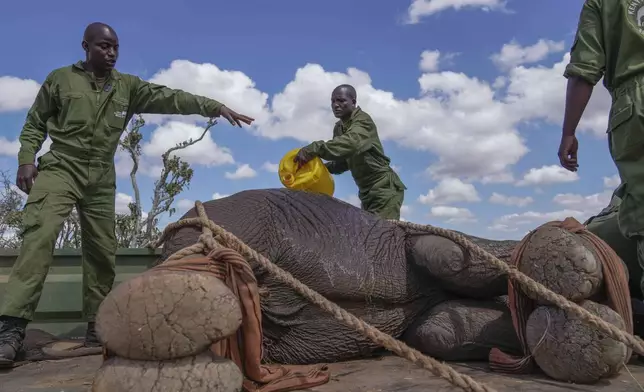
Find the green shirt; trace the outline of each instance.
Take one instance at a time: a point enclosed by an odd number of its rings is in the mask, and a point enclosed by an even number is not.
[[[315,155],[330,162],[326,166],[332,174],[340,174],[350,170],[358,188],[364,191],[369,191],[384,175],[394,172],[390,165],[390,158],[385,155],[383,146],[379,138],[376,125],[369,115],[357,107],[347,121],[339,121],[334,125],[332,141],[317,141],[312,143],[304,148]],[[401,181],[400,186],[405,188]]]
[[[570,62],[567,66],[564,73],[564,77],[577,76],[594,85],[604,76],[604,87],[611,91],[620,85],[625,81],[644,72],[644,0],[586,0],[581,11],[576,36],[571,49]]]
[[[48,134],[52,140],[51,149],[77,158],[107,161],[113,160],[122,133],[134,114],[143,113],[166,114],[199,114],[206,117],[217,117],[223,104],[211,99],[164,86],[143,81],[138,77],[113,70],[107,79],[99,87],[92,73],[87,72],[80,61],[78,63],[52,71],[41,86],[34,103],[29,111],[19,139],[21,145],[18,156],[19,165],[32,164]]]

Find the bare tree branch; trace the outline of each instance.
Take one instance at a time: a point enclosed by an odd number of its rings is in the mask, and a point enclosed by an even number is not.
[[[145,241],[153,241],[153,231],[155,227],[155,222],[157,217],[166,212],[172,215],[175,211],[171,206],[176,196],[182,192],[184,188],[188,186],[192,178],[193,172],[188,163],[183,161],[178,156],[173,155],[176,151],[184,149],[201,141],[212,127],[217,124],[217,120],[210,118],[207,124],[203,131],[197,139],[189,139],[167,150],[162,156],[163,168],[159,179],[155,183],[155,187],[153,193],[152,205],[148,214],[147,221],[145,227]]]

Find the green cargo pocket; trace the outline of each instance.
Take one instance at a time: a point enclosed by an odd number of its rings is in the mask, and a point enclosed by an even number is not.
[[[129,105],[129,101],[117,98],[112,98],[111,102],[106,109],[105,118],[106,116],[106,122],[109,127],[121,131],[125,128]]]
[[[617,161],[633,158],[640,158],[644,149],[644,131],[639,124],[633,125],[630,120],[633,116],[634,109],[634,105],[630,96],[626,95],[622,95],[613,104],[610,112],[608,128],[609,137],[610,153],[614,160]]]
[[[92,108],[88,106],[89,98],[85,98],[82,93],[74,92],[62,92],[60,100],[61,104],[60,117],[63,121],[64,128],[71,125],[86,125],[89,118],[87,113],[92,113]]]
[[[47,200],[48,192],[29,195],[26,203],[23,209],[23,215],[20,233],[21,237],[42,225],[42,210]]]

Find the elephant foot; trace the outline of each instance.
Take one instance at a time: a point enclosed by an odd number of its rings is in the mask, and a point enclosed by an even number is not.
[[[241,324],[242,316],[239,300],[222,280],[210,274],[189,271],[150,270],[121,284],[110,293],[102,303],[96,318],[96,327],[98,335],[103,345],[109,352],[121,357],[137,360],[167,360],[199,354],[216,342],[234,334]]]
[[[94,392],[133,391],[148,392],[156,392],[162,390],[181,392],[234,392],[242,390],[243,375],[237,365],[230,360],[217,357],[208,352],[199,355],[164,361],[140,361],[114,357],[107,359],[96,373],[92,388]],[[163,379],[161,388],[158,381]]]
[[[605,295],[602,284],[604,279],[601,259],[593,252],[591,244],[582,237],[563,228],[550,226],[542,226],[532,233],[527,242],[518,265],[520,271],[555,292],[574,302],[589,299],[600,302]],[[531,298],[545,304],[541,299],[526,292]]]
[[[611,339],[591,325],[578,319],[574,316],[569,316],[565,311],[553,306],[540,306],[531,313],[526,324],[526,339],[532,356],[539,367],[549,376],[558,381],[571,382],[583,384],[595,383],[601,379],[610,377],[618,373],[622,368],[627,359],[627,348],[625,344]],[[598,304],[587,300],[580,303],[583,308],[621,329],[625,329],[625,323],[621,316],[607,306]]]

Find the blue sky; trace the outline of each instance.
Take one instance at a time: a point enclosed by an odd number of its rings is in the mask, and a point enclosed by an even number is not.
[[[429,223],[491,238],[520,238],[529,230],[547,221],[572,215],[581,220],[605,207],[616,184],[616,171],[607,150],[605,129],[610,100],[600,84],[596,89],[579,131],[581,168],[577,176],[561,171],[557,158],[565,88],[563,72],[583,1],[453,0],[347,1],[306,2],[291,0],[278,1],[191,2],[179,8],[176,2],[112,1],[108,7],[90,11],[85,2],[72,0],[61,3],[10,2],[0,16],[0,41],[4,56],[0,66],[0,167],[15,173],[18,135],[37,88],[51,70],[82,59],[81,38],[85,25],[98,20],[114,26],[122,43],[118,70],[219,100],[235,110],[258,118],[254,128],[235,129],[221,122],[203,142],[182,154],[196,169],[192,184],[174,203],[181,209],[195,201],[254,188],[282,187],[274,168],[285,152],[314,140],[330,138],[334,121],[328,104],[333,86],[347,81],[358,88],[358,104],[375,118],[387,152],[407,187],[403,218],[420,223]],[[146,116],[144,169],[139,175],[144,205],[147,209],[160,154],[175,142],[199,132],[203,117]],[[133,193],[127,177],[128,158],[117,154],[119,205],[124,206]],[[336,177],[336,196],[355,203],[357,190],[349,173]]]

